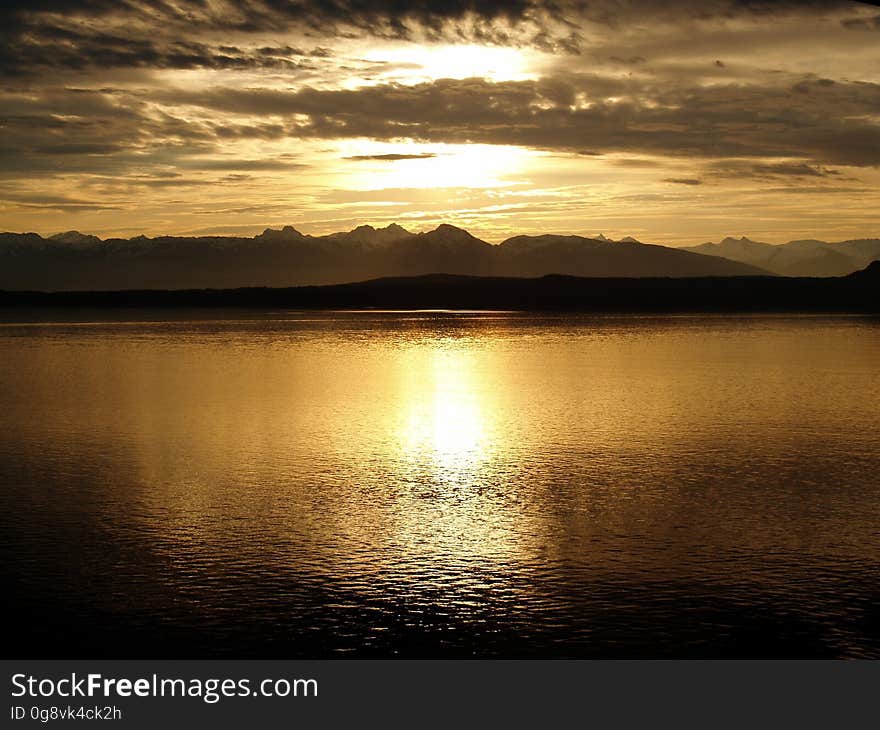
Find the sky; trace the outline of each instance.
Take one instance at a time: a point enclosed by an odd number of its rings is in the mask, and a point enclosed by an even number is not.
[[[868,3],[705,0],[586,2],[579,0],[243,0],[10,0],[0,10],[0,230],[48,234],[74,229],[102,236],[185,234],[250,235],[287,224],[312,235],[396,222],[415,232],[451,222],[493,243],[515,234],[559,233],[634,238],[669,245],[689,245],[733,235],[773,242],[812,237],[828,240],[880,236],[880,7]]]

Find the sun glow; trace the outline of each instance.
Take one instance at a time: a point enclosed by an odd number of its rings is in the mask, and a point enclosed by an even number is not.
[[[373,49],[363,54],[366,60],[388,67],[379,73],[381,80],[412,84],[444,78],[459,79],[477,77],[495,82],[527,80],[534,77],[530,70],[534,63],[536,52],[517,48],[474,45],[453,45],[449,44],[427,45],[408,44],[399,46]]]
[[[476,144],[392,144],[361,140],[346,144],[339,152],[347,164],[342,182],[347,189],[370,190],[408,188],[422,189],[437,188],[496,188],[515,185],[523,175],[532,159],[540,154],[520,147]]]

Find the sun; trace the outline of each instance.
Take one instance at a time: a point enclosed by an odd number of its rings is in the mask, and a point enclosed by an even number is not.
[[[409,84],[448,78],[453,79],[480,78],[496,82],[526,80],[535,77],[531,71],[537,52],[517,48],[459,44],[445,44],[429,45],[407,44],[372,49],[364,54],[365,60],[387,65],[387,70],[381,74],[381,80]]]
[[[498,188],[518,184],[529,164],[538,153],[518,147],[506,145],[462,144],[387,143],[370,140],[353,140],[341,145],[337,153],[344,162],[344,180],[339,180],[347,189],[358,190],[403,189]]]

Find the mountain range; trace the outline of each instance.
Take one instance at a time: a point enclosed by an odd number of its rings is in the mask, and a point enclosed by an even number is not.
[[[856,239],[833,243],[813,239],[797,240],[778,245],[755,241],[745,237],[737,238],[728,237],[717,243],[707,243],[682,249],[695,253],[719,257],[756,266],[776,275],[817,277],[842,276],[864,268],[872,261],[880,259],[880,239]]]
[[[302,234],[291,226],[267,230],[253,238],[213,236],[191,237],[165,236],[102,239],[72,231],[44,238],[34,233],[0,233],[0,290],[98,290],[225,288],[256,286],[276,287],[335,284],[383,277],[416,276],[435,273],[503,277],[537,277],[554,274],[588,277],[695,277],[781,275],[837,275],[863,268],[867,262],[880,257],[880,241],[873,239],[835,244],[795,242],[778,247],[737,238],[685,249],[642,243],[630,237],[615,242],[605,238],[562,235],[514,236],[496,245],[480,240],[461,228],[445,224],[425,233],[412,233],[396,224],[381,228],[363,225],[350,231],[318,236]],[[819,251],[798,256],[801,248]]]
[[[880,298],[876,297],[880,280],[880,260],[845,277],[698,277],[590,278],[560,275],[536,277],[479,277],[444,274],[383,278],[345,284],[275,288],[263,287],[220,289],[34,292],[0,290],[0,309],[24,308],[32,318],[40,308],[169,309],[184,308],[331,309],[525,310],[562,310],[592,312],[637,312],[670,313],[699,312],[765,312],[880,313]]]

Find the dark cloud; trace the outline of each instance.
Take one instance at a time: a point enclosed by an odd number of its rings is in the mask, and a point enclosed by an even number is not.
[[[663,156],[723,161],[709,171],[714,177],[834,177],[833,165],[880,166],[880,84],[770,75],[763,83],[695,85],[691,83],[609,75],[564,73],[536,80],[493,83],[483,79],[442,80],[413,85],[381,84],[353,89],[267,89],[263,88],[153,89],[145,99],[139,91],[60,89],[5,94],[6,107],[12,111],[0,121],[0,171],[21,175],[76,173],[127,175],[176,169],[238,172],[298,169],[303,162],[291,158],[237,157],[223,153],[230,141],[257,140],[368,138],[385,141],[408,139],[424,142],[507,144],[587,156],[627,155],[618,163],[645,167]],[[364,155],[355,159],[398,160],[426,155]]]
[[[209,171],[268,171],[300,169],[305,168],[306,164],[280,159],[266,159],[208,158],[189,158],[180,160],[178,166],[187,169]]]
[[[363,35],[403,39],[415,36],[429,40],[470,40],[475,42],[508,43],[517,37],[512,28],[527,21],[537,29],[531,41],[550,49],[556,48],[553,34],[544,26],[547,19],[560,19],[581,4],[567,0],[320,0],[244,0],[234,3],[217,3],[204,0],[148,0],[112,2],[108,0],[5,0],[0,9],[0,73],[7,78],[33,76],[53,70],[77,71],[92,68],[219,69],[270,68],[288,71],[313,68],[313,61],[331,56],[331,49],[263,45],[253,50],[206,40],[220,33],[250,34],[283,33],[297,28],[312,36],[334,37],[344,35],[343,28],[353,28]],[[560,41],[562,48],[573,43],[570,29]]]
[[[760,174],[779,176],[814,177],[823,177],[840,174],[838,171],[807,164],[805,163],[779,163],[775,164],[767,164],[754,166],[753,171]]]
[[[358,161],[376,160],[377,161],[395,161],[402,160],[425,159],[437,157],[435,153],[406,154],[390,153],[388,154],[364,155],[350,156],[343,159]]]
[[[275,53],[267,54],[265,48],[251,51],[229,46],[212,47],[206,43],[158,38],[144,38],[118,33],[90,32],[80,29],[41,26],[21,36],[8,39],[0,54],[0,74],[7,77],[27,77],[57,71],[69,73],[101,69],[202,69],[225,70],[271,69],[288,72],[309,72],[315,69],[315,51],[277,48]]]
[[[88,143],[66,142],[57,144],[41,145],[34,148],[36,152],[48,155],[106,155],[121,151],[125,148],[120,144],[112,144],[96,142]]]
[[[164,112],[157,112],[137,96],[76,89],[50,89],[44,91],[5,95],[4,101],[11,112],[0,121],[0,171],[19,176],[73,173],[120,174],[173,166],[178,159],[215,153],[219,140],[209,124],[180,118]]]
[[[13,204],[18,207],[40,210],[53,210],[67,213],[121,210],[119,206],[96,200],[89,200],[60,195],[52,195],[4,190],[0,190],[0,201]]]
[[[671,3],[636,0],[620,2],[585,2],[581,0],[317,0],[241,0],[234,2],[195,0],[5,0],[0,9],[0,69],[7,79],[59,70],[102,68],[216,69],[271,68],[288,71],[312,69],[311,62],[328,56],[329,49],[260,44],[253,50],[215,39],[232,35],[255,38],[295,31],[316,38],[346,37],[353,34],[386,38],[531,46],[554,53],[579,54],[589,45],[583,36],[583,26],[591,24],[616,31],[640,25],[648,19],[662,25],[708,18],[723,21],[743,16],[820,16],[852,8],[852,3],[773,0],[681,0]],[[614,53],[615,62],[632,65],[645,63],[641,55]],[[871,27],[872,19],[856,17],[842,20],[846,28]]]
[[[661,166],[661,162],[656,159],[629,157],[622,158],[616,159],[613,162],[615,166],[627,168],[655,168]]]
[[[116,181],[116,188],[122,189],[137,188],[167,189],[178,188],[188,188],[207,185],[216,185],[218,181],[212,180],[179,177],[178,178],[162,179],[163,178],[146,179],[142,178],[138,179],[127,178]]]
[[[876,193],[876,189],[870,188],[846,187],[836,187],[827,185],[805,186],[796,186],[791,186],[776,188],[768,188],[761,191],[765,194],[775,194],[779,193],[790,194],[818,194],[822,195],[829,194],[858,195]]]
[[[698,179],[694,178],[665,178],[663,181],[668,183],[684,185],[690,186],[694,186],[701,185],[702,181]]]
[[[710,174],[715,177],[734,178],[756,178],[763,179],[786,178],[829,178],[841,176],[841,171],[805,162],[788,162],[766,163],[738,160],[722,160],[710,164],[708,168]]]
[[[386,84],[350,90],[251,90],[230,88],[166,92],[160,97],[168,103],[196,106],[223,113],[269,116],[285,120],[287,135],[308,138],[366,137],[383,140],[407,138],[428,142],[507,144],[582,154],[585,140],[590,143],[590,152],[722,158],[799,158],[812,165],[880,165],[880,127],[871,119],[880,112],[880,85],[861,82],[825,83],[823,79],[805,78],[795,84],[684,86],[659,87],[643,80],[583,74],[556,79],[554,84],[535,81],[493,83],[484,79],[444,80],[414,85]],[[811,174],[812,167],[766,169],[766,174]],[[577,97],[590,102],[574,109],[565,101]]]
[[[851,18],[842,20],[840,25],[849,30],[875,31],[880,29],[880,15],[872,17],[860,18]]]
[[[122,207],[100,203],[98,204],[65,204],[61,203],[53,204],[38,204],[18,203],[19,207],[41,210],[52,210],[67,213],[107,211],[117,211],[124,209]]]
[[[613,56],[609,57],[609,60],[614,63],[624,65],[636,65],[645,63],[647,59],[638,55],[625,57]]]

